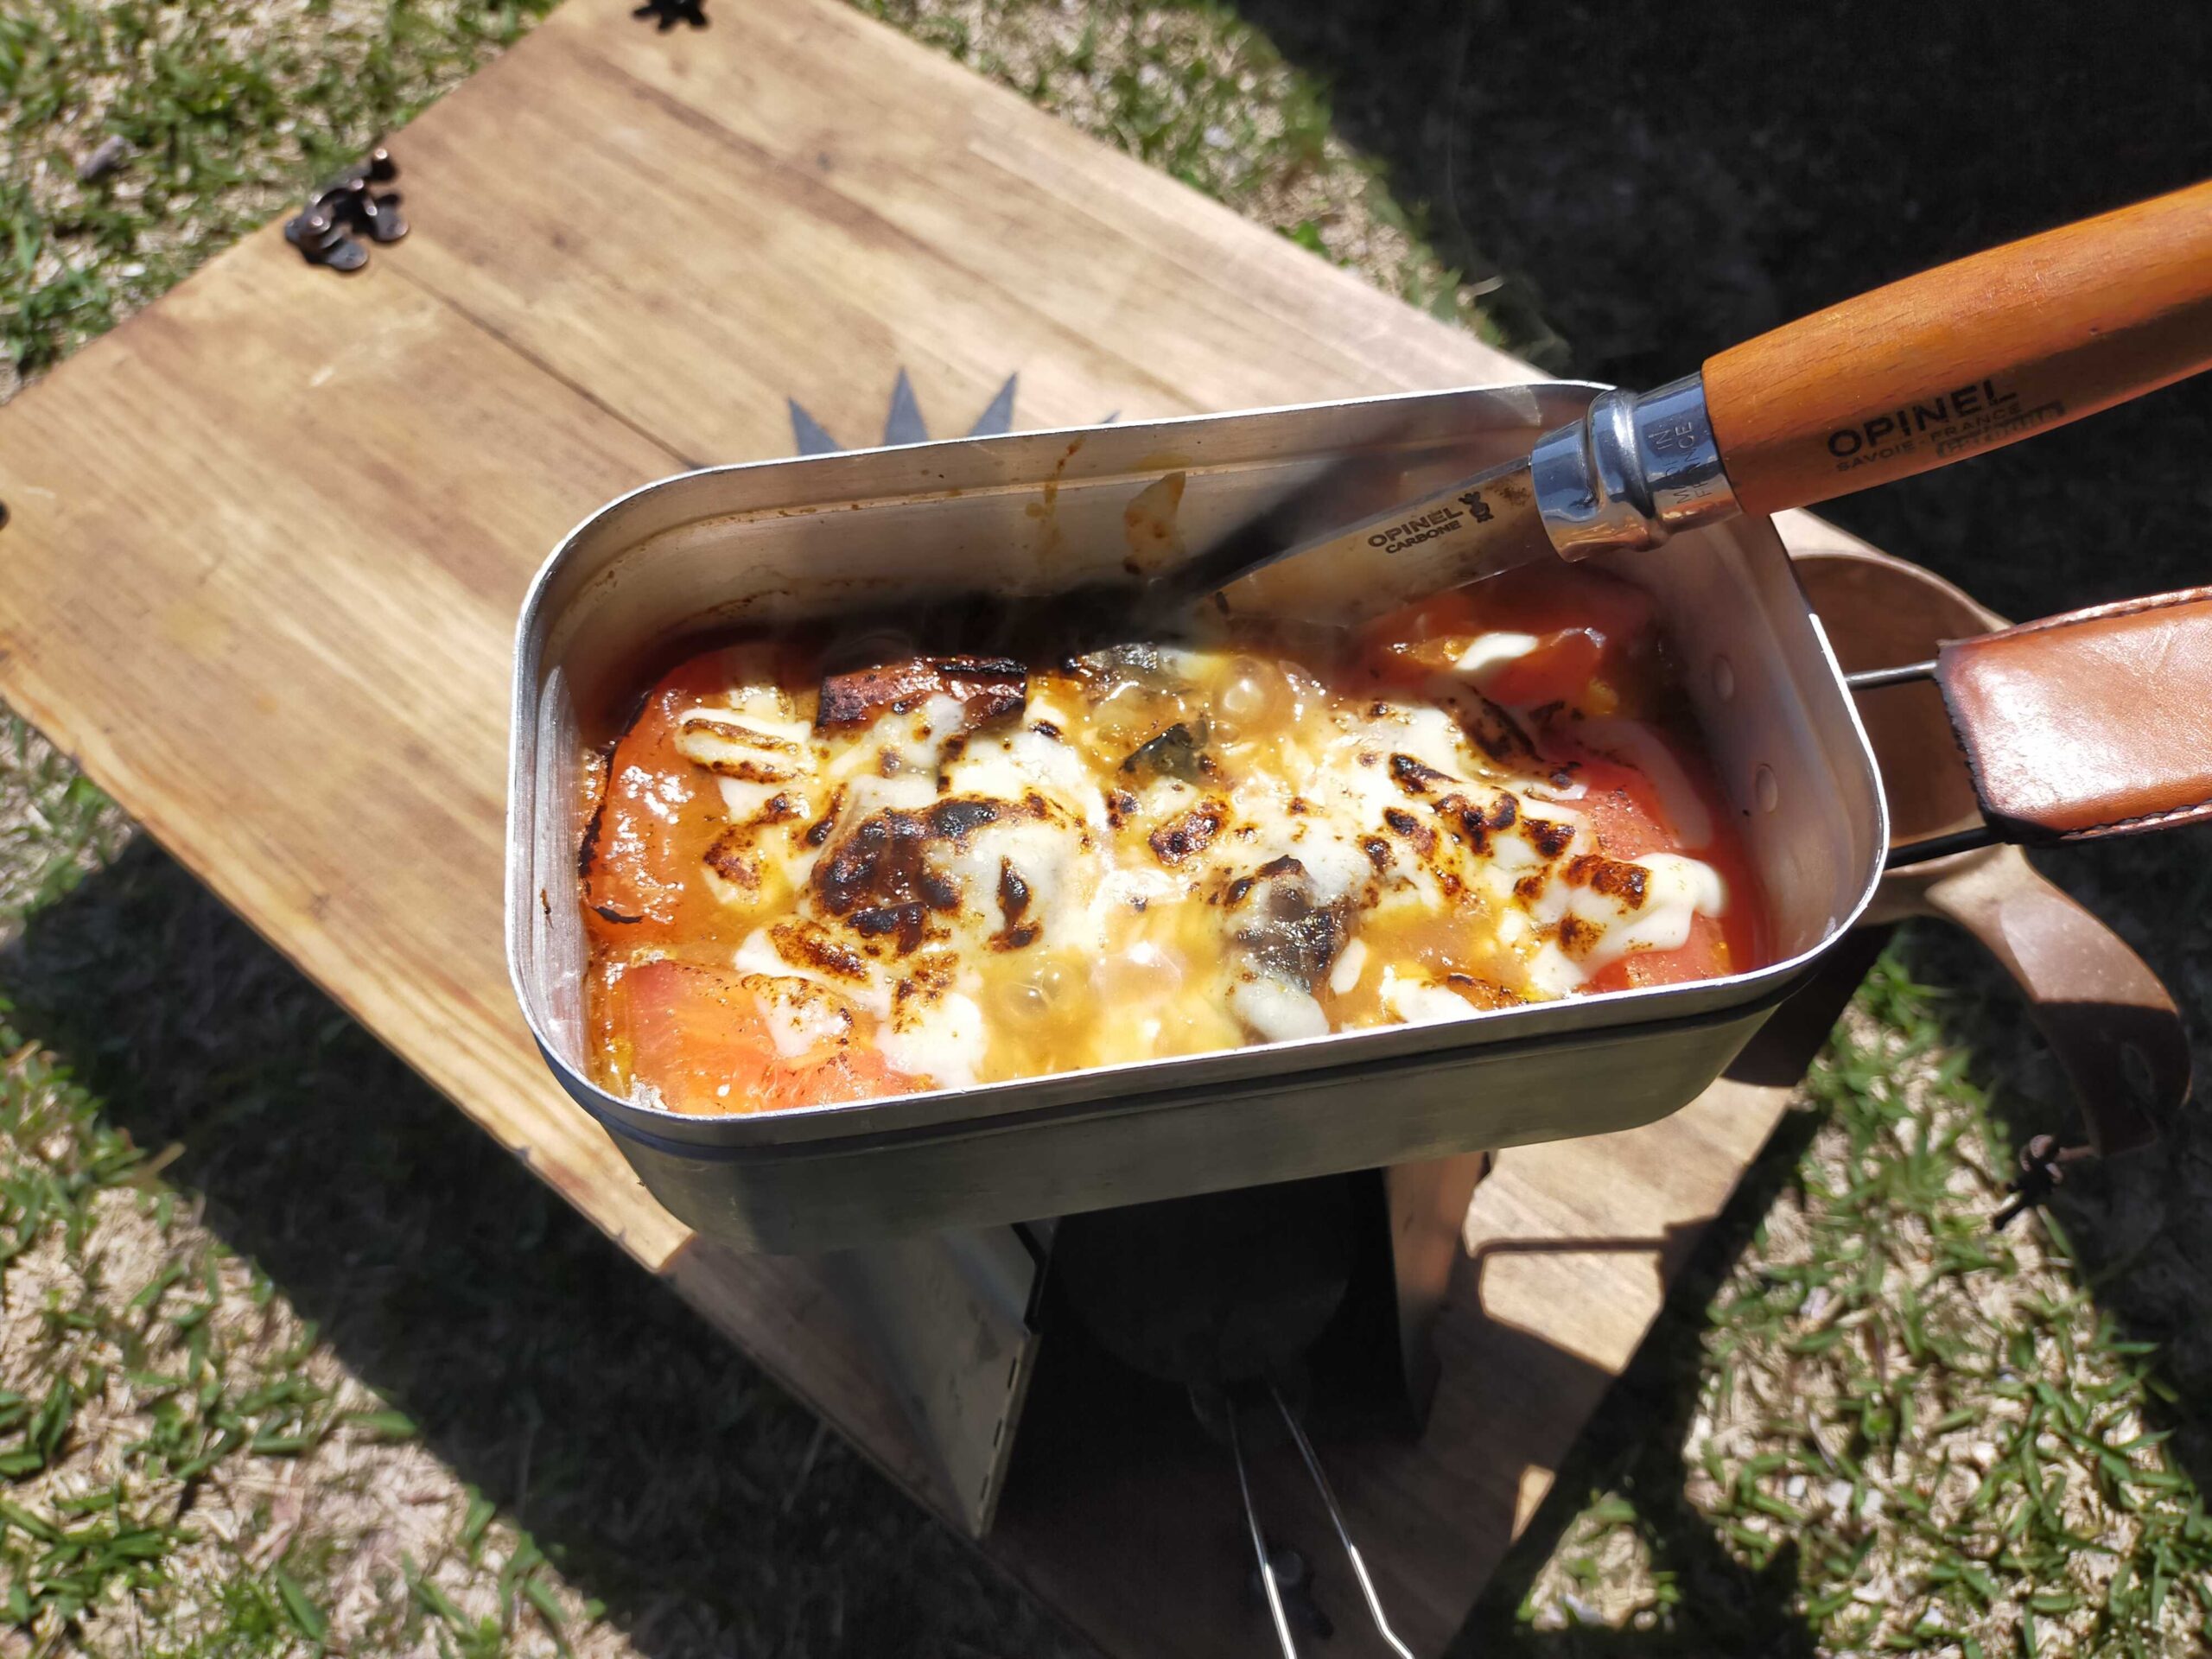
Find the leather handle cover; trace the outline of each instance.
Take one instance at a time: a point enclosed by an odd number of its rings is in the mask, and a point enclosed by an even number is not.
[[[1702,370],[1707,410],[1720,461],[1745,510],[1768,514],[1918,473],[2081,417],[2212,365],[2212,181],[1996,248],[1903,280],[1770,332],[1709,359]]]
[[[2093,607],[1942,646],[1936,675],[1986,815],[2005,840],[2032,842],[2114,836],[2212,820],[2212,586]]]

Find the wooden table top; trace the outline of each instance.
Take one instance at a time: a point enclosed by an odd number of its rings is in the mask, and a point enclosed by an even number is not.
[[[629,0],[572,0],[524,42],[392,138],[413,232],[352,277],[308,267],[270,225],[0,412],[0,690],[247,920],[466,1111],[924,1501],[949,1511],[907,1430],[804,1260],[741,1256],[696,1240],[648,1198],[599,1128],[567,1103],[532,1050],[511,997],[500,943],[505,721],[513,624],[528,578],[565,531],[616,493],[690,466],[791,454],[794,397],[848,445],[872,442],[902,366],[938,431],[962,431],[1017,371],[1016,424],[1033,429],[1530,378],[1532,371],[1072,130],[832,0],[754,0],[716,11],[711,29],[661,34],[631,21]],[[1497,1255],[1447,1325],[1446,1391],[1425,1445],[1345,1474],[1346,1496],[1410,1636],[1426,1650],[1446,1639],[1654,1313],[1679,1250]],[[1470,1238],[1677,1240],[1718,1209],[1781,1109],[1781,1091],[1726,1086],[1687,1112],[1636,1135],[1511,1152],[1477,1197]],[[1102,1559],[1079,1528],[993,1541],[1027,1580],[1110,1649],[1208,1654],[1256,1632],[1220,1595]]]

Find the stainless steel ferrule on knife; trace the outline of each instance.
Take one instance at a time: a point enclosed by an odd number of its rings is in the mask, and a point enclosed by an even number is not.
[[[1645,394],[1611,390],[1599,394],[1582,421],[1547,432],[1534,446],[1529,462],[1536,508],[1552,548],[1570,560],[1606,550],[1653,546],[1679,531],[1732,516],[1740,510],[1721,461],[1707,410],[1702,376],[1694,374]]]
[[[1410,602],[1530,563],[1656,544],[1677,531],[1739,512],[1707,412],[1700,376],[1693,376],[1646,394],[1610,389],[1599,394],[1583,419],[1544,433],[1529,454],[1315,538],[1273,540],[1284,519],[1300,517],[1306,504],[1294,500],[1289,512],[1249,528],[1162,585],[1196,594],[1214,588],[1224,612],[1285,614],[1357,624]]]

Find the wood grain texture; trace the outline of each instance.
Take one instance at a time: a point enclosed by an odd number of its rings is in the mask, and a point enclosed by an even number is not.
[[[0,414],[0,493],[12,515],[0,547],[0,689],[232,906],[499,1139],[651,1264],[664,1261],[684,1235],[635,1182],[598,1128],[564,1107],[531,1048],[498,958],[511,629],[535,555],[601,499],[670,468],[667,450],[620,425],[383,264],[349,282],[307,268],[273,229],[257,235]]]
[[[580,0],[407,130],[394,149],[409,169],[407,273],[698,463],[789,454],[785,397],[796,397],[848,446],[876,442],[894,370],[907,366],[938,435],[962,432],[1010,373],[1020,372],[1019,416],[1027,428],[1159,416],[1528,377],[1522,363],[1399,302],[1083,136],[842,6],[779,0],[733,8],[681,51],[648,30],[628,30],[601,0]]]
[[[1703,369],[1707,406],[1724,466],[1745,508],[1764,513],[1806,505],[2001,447],[2212,366],[2212,181],[2007,245],[1900,281],[1766,334],[1708,359]]]
[[[1526,368],[1075,133],[830,0],[757,0],[718,10],[710,30],[661,36],[631,22],[627,0],[573,0],[529,39],[393,140],[415,232],[352,279],[305,267],[270,226],[0,412],[0,693],[47,731],[226,900],[435,1084],[922,1500],[950,1513],[896,1409],[808,1262],[733,1255],[694,1239],[647,1198],[599,1128],[565,1101],[533,1052],[508,992],[499,915],[505,712],[513,622],[529,575],[568,527],[609,497],[685,463],[788,454],[792,394],[849,443],[871,441],[902,364],[939,431],[961,430],[1014,370],[1025,427],[1526,378]],[[1512,1152],[1478,1196],[1473,1236],[1492,1246],[1446,1317],[1446,1387],[1428,1440],[1338,1469],[1395,1604],[1431,1648],[1453,1626],[1654,1313],[1676,1247],[1531,1255],[1534,1241],[1681,1238],[1722,1203],[1783,1096],[1725,1091],[1631,1136]],[[997,1548],[1030,1582],[1111,1649],[1241,1651],[1256,1633],[1216,1554],[1223,1471],[1202,1464],[1173,1514],[1159,1504],[1162,1477],[1009,1516]],[[1270,1494],[1300,1515],[1298,1482],[1273,1469]]]

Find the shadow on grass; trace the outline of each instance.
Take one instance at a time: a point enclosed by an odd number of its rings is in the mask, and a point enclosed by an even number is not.
[[[2145,1402],[2149,1416],[2174,1434],[2165,1449],[2204,1493],[2212,1493],[2212,1423],[2202,1413],[2212,1396],[2212,1125],[2195,1103],[2177,1121],[2166,1122],[2160,1145],[2111,1160],[2075,1166],[2047,1208],[2079,1255],[2078,1272],[2099,1309],[2116,1319],[2127,1338],[2159,1344],[2156,1369],[2176,1398]],[[2025,1017],[2020,994],[1964,934],[1930,926],[1912,932],[1904,960],[1914,978],[1953,994],[1942,1016],[1947,1040],[1973,1051],[1970,1080],[1986,1091],[2014,1151],[2038,1133],[2075,1142],[2085,1137],[2080,1116],[2056,1061]],[[2196,908],[2175,911],[2202,925],[2212,874],[2199,868]],[[2194,1046],[2200,1089],[2205,1077],[2206,1050],[2200,1030]],[[2164,871],[2139,855],[2136,874],[2154,880]],[[2202,1016],[2204,1007],[2181,998],[2185,1015]]]
[[[1800,1578],[1795,1541],[1787,1541],[1758,1568],[1741,1564],[1722,1546],[1712,1522],[1688,1501],[1683,1453],[1700,1395],[1705,1312],[1780,1195],[1789,1188],[1822,1119],[1810,1109],[1785,1114],[1718,1217],[1706,1227],[1673,1279],[1662,1310],[1629,1365],[1606,1392],[1541,1503],[1480,1595],[1449,1649],[1454,1656],[1529,1651],[1552,1656],[1742,1653],[1807,1659],[1816,1650],[1812,1630],[1795,1605]],[[1670,1575],[1681,1596],[1671,1629],[1644,1630],[1592,1625],[1537,1633],[1520,1623],[1519,1611],[1567,1531],[1599,1490],[1616,1491],[1635,1505],[1655,1573]],[[1813,981],[1778,1010],[1728,1071],[1732,1079],[1764,1085],[1790,1086],[1803,1070],[1804,1057],[1827,1033],[1891,935],[1887,928],[1857,932],[1832,953]]]
[[[1471,272],[1503,270],[1508,327],[1516,302],[1565,338],[1560,369],[1636,385],[1659,385],[1759,332],[1923,268],[2212,175],[2212,30],[2199,9],[2120,1],[2093,8],[1923,5],[1894,24],[1842,1],[1761,14],[1529,3],[1529,0],[1414,0],[1388,8],[1342,0],[1236,0],[1285,55],[1329,86],[1336,130],[1385,162],[1399,197],[1421,205],[1442,257]],[[2205,509],[2212,501],[2212,381],[2202,379],[2069,429],[1835,505],[1834,517],[1891,550],[1929,563],[2002,612],[2021,618],[2212,577]]]
[[[257,1261],[354,1372],[414,1417],[435,1452],[527,1527],[569,1577],[655,1659],[738,1652],[948,1655],[1083,1651],[967,1546],[923,1516],[691,1313],[348,1018],[143,838],[111,867],[38,914],[0,960],[0,988],[17,1002],[19,1027],[65,1056],[143,1147],[181,1147],[167,1178],[205,1199],[209,1224],[232,1248]]]
[[[1458,1659],[1510,1651],[1549,1655],[1758,1654],[1773,1659],[1808,1659],[1816,1651],[1810,1627],[1795,1606],[1800,1571],[1794,1543],[1786,1544],[1756,1570],[1736,1560],[1687,1497],[1682,1453],[1700,1394],[1703,1313],[1774,1202],[1788,1185],[1819,1124],[1812,1112],[1792,1112],[1748,1171],[1720,1217],[1707,1227],[1669,1290],[1665,1308],[1626,1370],[1611,1385],[1537,1511],[1489,1582],[1448,1651]],[[1618,1491],[1637,1507],[1656,1572],[1671,1574],[1681,1595],[1672,1631],[1583,1627],[1537,1633],[1519,1623],[1519,1611],[1562,1537],[1599,1487]]]
[[[1788,1114],[1672,1285],[1665,1307],[1628,1369],[1611,1386],[1534,1518],[1491,1580],[1451,1649],[1455,1656],[1510,1652],[1573,1659],[1644,1653],[1808,1655],[1817,1650],[1808,1622],[1796,1608],[1801,1565],[1793,1540],[1754,1568],[1723,1547],[1715,1522],[1688,1501],[1683,1452],[1700,1393],[1708,1308],[1780,1195],[1794,1188],[1797,1171],[1825,1116],[1809,1109]],[[2162,1344],[2153,1371],[2172,1385],[2174,1398],[2145,1398],[2151,1426],[2175,1432],[2167,1451],[2202,1490],[2212,1490],[2212,1448],[2205,1420],[2204,1318],[2212,1290],[2197,1262],[2204,1230],[2197,1213],[2177,1217],[2158,1202],[2168,1188],[2212,1197],[2201,1121],[2193,1116],[2166,1125],[2165,1149],[2075,1168],[2050,1210],[2081,1252],[2083,1280],[2128,1334]],[[2083,1129],[2056,1061],[2025,1020],[2018,991],[1966,934],[1923,922],[1902,931],[1897,959],[1913,981],[1941,989],[1943,1042],[1973,1053],[1967,1080],[1990,1096],[1998,1128],[2014,1150],[2039,1132],[2078,1141]],[[1678,1599],[1666,1628],[1647,1630],[1589,1625],[1536,1631],[1520,1623],[1520,1609],[1569,1530],[1598,1491],[1616,1492],[1634,1505],[1654,1572],[1671,1577]]]

